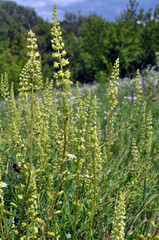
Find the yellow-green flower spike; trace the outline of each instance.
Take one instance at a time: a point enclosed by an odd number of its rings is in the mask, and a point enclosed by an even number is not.
[[[126,216],[125,207],[125,195],[122,193],[120,193],[119,198],[116,203],[114,215],[113,225],[112,234],[112,239],[115,240],[124,240],[125,238],[124,239],[125,233],[125,221],[126,217],[125,214]]]
[[[62,38],[62,32],[60,27],[60,23],[58,21],[56,10],[56,4],[54,7],[53,14],[53,18],[52,16],[53,22],[51,32],[51,34],[53,38],[51,41],[54,52],[52,54],[53,59],[54,57],[54,62],[53,67],[58,70],[57,71],[54,75],[54,77],[56,81],[57,86],[62,85],[62,87],[66,87],[70,85],[72,83],[70,80],[70,74],[69,70],[65,71],[64,72],[64,67],[66,67],[69,63],[68,59],[65,58],[66,54],[67,54],[65,50],[64,49],[64,44]]]

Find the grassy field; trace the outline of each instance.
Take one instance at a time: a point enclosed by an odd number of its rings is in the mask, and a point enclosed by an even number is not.
[[[52,39],[54,66],[57,70],[54,76],[55,84],[51,81],[43,85],[39,55],[37,48],[36,39],[33,32],[29,31],[28,46],[28,61],[20,75],[19,94],[15,99],[13,84],[9,89],[7,75],[1,76],[0,89],[2,99],[0,107],[0,239],[5,240],[45,239],[100,240],[113,239],[111,240],[159,239],[159,156],[159,91],[158,86],[159,74],[153,69],[147,69],[143,75],[137,70],[136,79],[119,79],[120,64],[117,58],[110,80],[104,83],[79,87],[77,82],[76,87],[71,85],[69,68],[64,69],[69,63],[65,56],[66,54],[62,40],[60,26],[57,20],[55,7],[53,16]]]

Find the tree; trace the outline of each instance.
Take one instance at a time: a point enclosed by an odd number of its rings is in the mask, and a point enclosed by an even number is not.
[[[61,26],[68,34],[72,32],[77,36],[80,37],[78,36],[83,36],[82,33],[82,23],[86,22],[87,20],[88,22],[88,17],[84,16],[79,10],[77,13],[70,13],[66,12],[64,16],[64,18],[65,20],[61,22]]]
[[[54,71],[53,66],[52,50],[51,43],[51,33],[50,35],[51,29],[51,24],[47,22],[43,21],[40,22],[40,23],[33,28],[33,33],[34,31],[37,37],[38,49],[41,56],[42,70],[43,76],[44,74],[44,79],[49,78],[50,80],[53,76]]]
[[[124,11],[121,15],[120,19],[123,21],[127,21],[131,20],[133,23],[136,19],[137,15],[137,9],[139,4],[135,1],[137,0],[129,0],[129,4],[127,6],[127,10],[124,10]]]
[[[152,9],[149,9],[149,11],[147,13],[143,14],[142,21],[143,25],[140,25],[140,29],[141,33],[140,36],[140,40],[142,48],[142,57],[143,67],[145,67],[150,64],[153,65],[157,64],[156,63],[156,59],[155,52],[159,51],[159,30],[158,32],[159,26],[158,18],[159,16],[159,6],[157,5],[155,9],[154,14],[152,13]]]
[[[26,62],[26,53],[27,51],[26,46],[27,30],[31,28],[37,24],[40,23],[42,18],[38,17],[34,9],[22,7],[23,6],[18,6],[15,2],[9,1],[1,1],[0,4],[0,73],[7,72],[8,76],[9,83],[14,82],[14,88],[15,92],[17,91],[19,79],[19,75],[23,67]]]
[[[129,75],[130,76],[134,73],[141,63],[141,55],[142,53],[141,48],[140,37],[138,29],[138,26],[132,24],[131,25],[129,21],[126,22],[121,20],[118,20],[116,24],[113,26],[115,27],[114,34],[114,41],[112,38],[111,40],[114,50],[112,51],[115,51],[117,56],[119,57],[120,61],[121,76]]]
[[[13,22],[12,21],[11,26],[11,27],[8,32],[8,36],[5,31],[0,30],[2,34],[0,34],[0,73],[2,73],[6,72],[8,74],[8,78],[10,85],[13,80],[14,83],[14,87],[16,93],[18,85],[19,80],[19,76],[20,72],[26,61],[26,50],[27,52],[26,45],[26,34],[25,32],[21,32],[17,33],[16,29]]]
[[[82,37],[80,37],[76,36],[74,32],[67,33],[65,31],[63,35],[66,48],[67,54],[68,57],[70,62],[69,67],[71,71],[71,80],[74,81],[78,80],[79,81],[83,81],[83,71],[81,62],[82,60]]]
[[[83,67],[85,74],[90,81],[96,80],[95,79],[95,75],[100,71],[108,71],[107,66],[107,60],[108,50],[106,47],[107,43],[108,31],[110,24],[100,17],[99,16],[95,17],[90,16],[89,20],[83,24],[84,29],[83,31],[84,37],[82,43],[83,41],[83,54],[82,52],[83,60]]]
[[[20,30],[22,26],[23,27],[28,30],[39,23],[39,22],[43,19],[38,16],[37,15],[34,9],[21,6],[17,5],[15,2],[9,1],[3,1],[1,2],[0,13],[0,28],[2,28],[6,23],[8,27],[12,19],[17,26],[17,30]]]

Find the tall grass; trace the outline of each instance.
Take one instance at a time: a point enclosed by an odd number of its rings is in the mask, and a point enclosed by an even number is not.
[[[6,240],[13,239],[17,240],[32,239],[79,239],[83,240],[100,239],[129,239],[159,239],[158,210],[158,197],[159,175],[157,170],[159,154],[158,131],[158,92],[154,93],[156,98],[150,95],[149,87],[143,88],[139,70],[133,85],[133,92],[136,96],[136,101],[133,94],[130,101],[124,102],[125,91],[131,92],[122,87],[119,80],[119,59],[116,60],[109,83],[98,87],[94,92],[90,90],[83,96],[77,83],[75,94],[73,96],[71,87],[70,74],[67,66],[69,62],[66,56],[62,35],[56,12],[56,5],[53,12],[52,39],[54,66],[57,70],[53,77],[54,81],[47,81],[44,85],[41,70],[41,64],[34,33],[30,30],[28,40],[28,60],[20,76],[19,93],[15,100],[13,85],[9,88],[6,74],[1,76],[0,89],[2,99],[1,103],[0,124],[0,232],[0,239]]]

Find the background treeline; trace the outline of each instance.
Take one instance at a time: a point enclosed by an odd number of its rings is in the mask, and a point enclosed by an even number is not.
[[[60,22],[63,30],[63,36],[70,64],[73,81],[87,82],[102,81],[111,73],[114,62],[119,56],[120,62],[120,76],[133,76],[137,68],[144,69],[148,64],[152,65],[156,65],[156,59],[155,52],[159,50],[159,4],[154,10],[150,9],[146,12],[142,9],[138,9],[138,3],[134,0],[129,0],[126,10],[122,12],[120,17],[116,18],[116,22],[110,22],[95,14],[90,16],[84,16],[81,12],[75,13],[66,13],[64,21]],[[34,9],[20,6],[12,1],[0,1],[0,73],[8,72],[9,83],[13,81],[16,90],[20,72],[26,61],[26,42],[27,32],[30,28],[35,32],[38,39],[39,51],[41,55],[42,67],[42,71],[46,80],[47,76],[51,80],[54,71],[52,67],[53,61],[51,54],[51,36],[50,34],[51,24],[45,21],[37,15]]]

